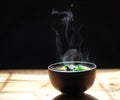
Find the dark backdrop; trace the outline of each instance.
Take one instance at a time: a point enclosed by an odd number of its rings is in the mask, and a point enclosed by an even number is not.
[[[120,52],[119,54],[120,48],[120,40],[118,34],[118,30],[113,28],[113,23],[116,22],[112,19],[117,18],[118,14],[117,16],[114,11],[112,6],[112,2],[91,2],[83,0],[53,0],[45,0],[41,1],[31,0],[8,0],[8,2],[0,1],[0,16],[1,14],[0,23],[1,27],[0,28],[0,68],[47,68],[48,65],[57,61],[56,58],[56,46],[55,41],[56,34],[52,31],[51,26],[51,24],[53,20],[51,16],[51,13],[52,9],[56,9],[61,10],[67,9],[71,3],[75,3],[75,7],[73,10],[75,17],[78,17],[82,23],[86,26],[86,31],[84,35],[86,39],[86,43],[88,47],[90,56],[90,61],[91,61],[95,62],[98,66],[99,67],[119,67],[120,63],[119,58]]]

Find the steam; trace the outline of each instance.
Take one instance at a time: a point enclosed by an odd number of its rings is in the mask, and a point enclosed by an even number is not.
[[[81,22],[77,19],[74,19],[73,13],[71,9],[68,10],[64,11],[54,10],[52,10],[52,14],[54,19],[53,24],[53,29],[56,33],[56,46],[60,62],[61,61],[89,61],[89,53],[86,46],[85,47],[83,36],[82,38],[81,31],[83,27],[80,23]],[[71,6],[72,7],[73,7],[72,3]]]
[[[54,10],[53,9],[52,14],[56,14],[60,16],[63,15],[64,15],[64,18],[61,19],[61,23],[65,25],[65,33],[64,31],[66,39],[69,44],[68,34],[68,30],[70,22],[72,22],[74,20],[73,15],[74,14],[70,11],[58,11]],[[57,34],[58,36],[58,33]]]

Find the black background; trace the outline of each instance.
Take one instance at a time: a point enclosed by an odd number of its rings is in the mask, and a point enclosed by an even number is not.
[[[118,9],[116,4],[113,10],[113,6],[112,2],[91,2],[83,0],[53,0],[45,0],[41,1],[31,0],[8,0],[8,2],[0,1],[0,16],[1,14],[0,23],[1,27],[0,28],[0,68],[8,69],[9,68],[47,68],[48,65],[57,61],[56,58],[56,34],[52,31],[51,26],[51,24],[53,20],[51,16],[51,13],[52,9],[65,10],[69,8],[71,3],[74,3],[75,5],[73,12],[76,18],[79,18],[82,24],[86,25],[86,31],[84,35],[86,39],[86,43],[88,47],[90,56],[90,61],[91,61],[95,62],[98,66],[99,68],[104,67],[104,68],[109,67],[119,67],[120,65],[119,57],[120,55],[120,46],[119,31],[119,27],[116,22],[117,22],[117,18],[119,19],[117,12]]]

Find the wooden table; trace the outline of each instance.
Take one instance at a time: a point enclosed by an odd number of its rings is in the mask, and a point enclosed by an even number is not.
[[[48,71],[46,70],[42,70],[38,69],[40,70],[0,70],[0,100],[120,100],[120,69],[97,69],[97,72],[96,79],[93,85],[90,89],[86,91],[84,95],[80,96],[75,96],[77,97],[63,95],[58,91],[55,89],[54,89],[49,80]]]

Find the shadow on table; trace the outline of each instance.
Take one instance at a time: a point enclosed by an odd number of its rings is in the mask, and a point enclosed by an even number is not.
[[[89,94],[85,93],[81,95],[77,95],[75,96],[69,95],[61,94],[53,98],[53,100],[99,100],[97,98]]]

